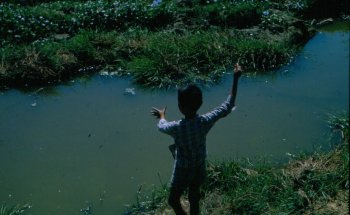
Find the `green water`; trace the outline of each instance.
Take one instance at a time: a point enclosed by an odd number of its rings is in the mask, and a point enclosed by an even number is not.
[[[135,202],[137,189],[141,186],[145,188],[160,184],[159,175],[163,182],[168,182],[171,173],[173,160],[167,146],[172,143],[171,139],[156,130],[156,121],[149,113],[151,106],[168,106],[168,120],[174,120],[180,117],[176,101],[176,91],[145,91],[134,86],[129,80],[96,75],[90,81],[78,80],[66,86],[59,86],[51,90],[44,89],[37,93],[24,93],[14,90],[0,93],[0,201],[10,204],[27,202],[33,204],[30,214],[45,215],[81,215],[80,209],[90,202],[93,206],[93,215],[122,214],[126,205]],[[309,42],[291,64],[281,69],[277,73],[241,78],[237,101],[237,110],[214,127],[207,138],[209,159],[217,159],[264,156],[274,159],[288,159],[287,153],[310,152],[320,147],[325,149],[329,148],[327,140],[328,129],[326,124],[327,114],[349,110],[349,30],[338,31],[323,29]],[[219,86],[204,88],[204,103],[199,113],[205,113],[221,103],[225,99],[230,87],[231,76],[227,75]],[[135,88],[136,95],[124,95],[125,88]]]

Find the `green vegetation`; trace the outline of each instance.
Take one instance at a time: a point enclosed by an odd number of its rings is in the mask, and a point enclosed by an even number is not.
[[[303,19],[312,17],[311,9],[317,11],[316,4],[327,0],[286,0],[282,1],[238,0],[216,0],[172,1],[132,0],[67,1],[27,1],[13,0],[6,3],[0,3],[0,88],[15,87],[40,86],[59,82],[102,69],[123,75],[131,74],[137,83],[149,87],[167,87],[193,81],[213,82],[219,79],[224,71],[239,59],[247,71],[258,72],[273,69],[289,62],[300,45],[307,41],[312,35],[312,31]],[[334,16],[341,16],[348,7],[347,1],[341,0],[336,6]]]
[[[331,116],[329,121],[333,136],[338,133],[343,134],[338,143],[333,150],[329,152],[319,151],[309,155],[300,155],[299,157],[291,159],[288,164],[279,165],[273,164],[266,160],[259,160],[253,164],[248,160],[216,162],[209,162],[207,166],[208,172],[208,179],[203,189],[203,200],[201,204],[202,214],[348,214],[349,188],[349,120],[348,115],[341,115]],[[139,190],[136,204],[128,210],[128,214],[171,214],[170,209],[167,205],[168,190],[164,184],[162,187],[153,189],[143,193]],[[188,207],[188,201],[184,198],[182,203]]]
[[[257,1],[224,1],[203,3],[199,1],[194,1],[189,5],[185,3],[175,3],[171,1],[164,1],[156,5],[149,1],[56,1],[30,6],[24,6],[8,3],[0,3],[0,32],[1,43],[0,54],[1,58],[0,71],[0,79],[2,87],[7,86],[14,87],[19,86],[42,85],[54,82],[59,82],[82,74],[87,68],[117,70],[122,74],[132,74],[138,83],[148,86],[168,86],[173,83],[180,84],[189,80],[196,80],[207,81],[219,78],[224,68],[239,58],[246,63],[248,68],[257,70],[275,67],[288,62],[293,53],[289,46],[283,41],[270,43],[257,34],[242,32],[239,29],[258,25],[261,21],[262,13],[270,4]],[[272,50],[273,55],[266,56],[267,49]]]
[[[11,207],[4,204],[1,204],[0,207],[0,215],[16,215],[25,214],[26,211],[32,207],[28,204],[20,205],[16,205]]]

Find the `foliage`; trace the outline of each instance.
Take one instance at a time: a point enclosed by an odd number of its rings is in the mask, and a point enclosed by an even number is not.
[[[27,211],[26,210],[31,208],[32,207],[28,204],[20,205],[16,205],[11,207],[6,205],[7,204],[1,204],[0,207],[0,215],[18,215],[23,214]]]
[[[247,2],[243,2],[227,4],[212,4],[206,7],[206,9],[208,12],[208,17],[206,17],[211,25],[223,26],[232,27],[234,26],[240,28],[249,27],[260,23],[261,12],[261,5],[257,3],[253,3],[248,1]]]
[[[349,188],[349,158],[348,143],[343,143],[331,152],[317,152],[307,157],[296,159],[285,165],[279,166],[260,160],[254,164],[244,161],[235,161],[211,162],[207,164],[208,174],[208,178],[206,183],[203,188],[205,195],[202,202],[202,214],[304,214],[315,213],[319,210],[332,211],[327,214],[336,214],[334,207],[329,209],[327,203],[331,201],[340,201],[339,204],[342,204],[343,199],[339,197],[340,193],[347,192]],[[137,204],[133,205],[127,214],[162,214],[166,207],[166,198],[169,193],[163,188],[154,188],[153,193],[162,192],[161,198],[145,198],[137,199]],[[157,207],[151,207],[152,204]],[[346,208],[343,212],[347,212]]]
[[[342,141],[349,142],[349,114],[347,113],[339,113],[335,114],[329,114],[328,117],[328,125],[331,131],[330,140],[331,144],[333,145],[337,145],[339,141]]]
[[[209,82],[218,80],[229,66],[239,59],[245,68],[250,71],[265,70],[278,67],[288,61],[293,52],[282,43],[275,43],[271,44],[263,40],[246,37],[232,31],[219,32],[211,31],[199,31],[192,33],[188,32],[180,35],[171,31],[162,31],[156,32],[138,29],[130,29],[122,34],[114,31],[106,32],[98,32],[90,30],[81,30],[73,37],[61,40],[51,39],[40,40],[28,46],[24,45],[7,45],[0,49],[0,55],[4,59],[0,78],[13,85],[20,83],[30,85],[63,80],[77,74],[80,68],[93,66],[119,70],[124,74],[131,73],[137,83],[150,87],[167,87],[195,81],[200,82]]]
[[[339,17],[344,14],[347,15],[349,14],[350,6],[350,2],[346,0],[338,0],[336,4],[331,0],[304,0],[305,4],[305,9],[300,12],[301,14],[307,18],[318,18],[318,19],[322,18],[335,17]]]
[[[137,193],[136,200],[136,204],[133,205],[128,208],[126,213],[124,214],[156,214],[156,211],[162,209],[166,208],[169,191],[169,190],[164,183],[161,187],[156,187],[154,186],[148,189],[144,190],[142,186],[141,185]]]
[[[154,30],[176,25],[179,21],[188,24],[192,22],[187,20],[207,20],[211,24],[224,27],[245,27],[254,25],[259,23],[262,5],[256,2],[236,1],[226,1],[214,2],[203,5],[197,5],[193,8],[185,8],[171,1],[161,1],[157,6],[148,1],[100,1],[56,1],[37,5],[33,7],[25,7],[14,4],[6,3],[0,3],[0,21],[2,24],[0,28],[0,38],[6,42],[26,43],[55,34],[75,34],[81,29],[100,29],[105,31],[116,30],[121,30],[137,26]]]
[[[246,71],[264,71],[276,68],[289,62],[296,50],[294,46],[309,38],[308,30],[303,23],[301,28],[293,26],[298,34],[291,34],[291,22],[292,12],[282,16],[272,8],[286,8],[287,0],[281,4],[273,1],[244,0],[174,1],[128,0],[110,1],[105,0],[93,1],[53,1],[29,2],[30,6],[19,5],[19,1],[13,0],[12,3],[0,3],[0,54],[1,58],[0,71],[1,86],[24,86],[41,85],[61,81],[87,72],[86,67],[93,71],[99,68],[106,68],[124,74],[132,74],[136,82],[147,87],[168,87],[189,82],[216,82],[226,70],[232,66],[233,62],[239,59]],[[259,26],[259,30],[251,32],[241,29]],[[281,34],[273,37],[282,39],[271,39],[269,32]]]

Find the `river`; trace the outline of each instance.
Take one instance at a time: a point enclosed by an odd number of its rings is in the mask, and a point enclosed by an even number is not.
[[[162,91],[154,91],[144,90],[136,86],[127,78],[122,78],[96,75],[88,79],[78,79],[67,84],[48,89],[41,89],[36,92],[23,92],[16,90],[0,91],[0,203],[5,202],[9,204],[29,203],[33,206],[30,210],[30,214],[51,215],[81,215],[80,209],[93,204],[93,214],[122,214],[127,204],[135,203],[137,190],[141,186],[147,188],[167,182],[171,174],[173,160],[167,148],[173,141],[167,136],[158,132],[156,128],[156,121],[149,113],[152,106],[161,107],[167,105],[167,118],[172,121],[181,117],[177,107],[176,90]],[[333,26],[321,29],[317,35],[308,42],[291,64],[268,74],[241,77],[237,101],[238,109],[226,118],[218,122],[208,135],[207,142],[210,160],[263,157],[285,161],[292,154],[329,148],[328,136],[329,132],[326,122],[327,115],[349,110],[349,26]],[[204,113],[219,105],[227,96],[232,79],[231,75],[226,75],[218,86],[203,87],[204,103],[199,112]],[[135,94],[124,92],[128,88],[134,88]]]

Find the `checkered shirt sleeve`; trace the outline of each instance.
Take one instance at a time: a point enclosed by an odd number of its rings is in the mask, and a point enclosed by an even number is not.
[[[176,121],[169,122],[165,119],[161,119],[158,124],[158,129],[162,132],[167,134],[173,137],[175,142],[176,147],[175,160],[176,165],[183,167],[189,168],[194,167],[200,165],[204,162],[207,155],[206,146],[206,136],[209,131],[215,123],[215,122],[224,117],[228,115],[231,111],[235,109],[232,96],[229,96],[226,101],[216,108],[210,112],[206,114],[196,117],[192,119],[183,119]]]

